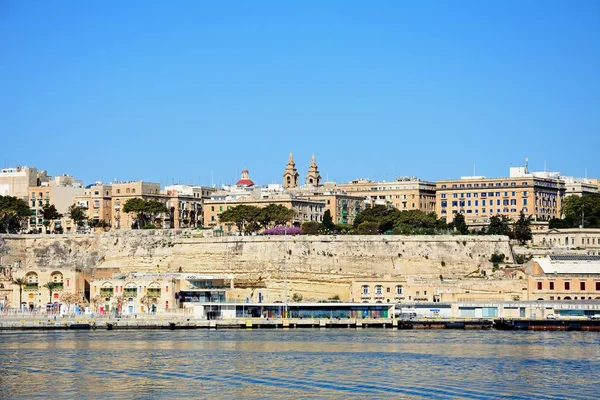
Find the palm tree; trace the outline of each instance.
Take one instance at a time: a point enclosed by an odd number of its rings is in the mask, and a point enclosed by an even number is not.
[[[18,285],[19,287],[19,310],[21,310],[22,306],[22,288],[27,282],[28,281],[24,278],[17,278],[13,280],[13,284]]]
[[[49,291],[49,304],[52,304],[52,294],[54,290],[58,285],[57,283],[53,282],[48,282],[41,287],[43,287],[48,289]]]

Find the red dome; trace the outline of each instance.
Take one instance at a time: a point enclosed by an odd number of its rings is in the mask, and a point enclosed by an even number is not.
[[[237,181],[236,185],[241,186],[254,186],[254,182],[252,180],[248,179],[241,179]]]
[[[236,185],[239,186],[246,186],[246,187],[250,186],[254,186],[254,182],[249,178],[249,171],[246,169],[244,169],[241,173],[241,179],[237,181]]]

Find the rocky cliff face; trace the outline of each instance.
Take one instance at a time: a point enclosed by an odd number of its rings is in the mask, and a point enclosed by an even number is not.
[[[191,232],[157,231],[126,231],[89,235],[39,235],[5,236],[0,243],[0,256],[4,250],[4,265],[19,260],[22,268],[82,267],[103,268],[118,268],[123,272],[137,271],[162,272],[192,272],[206,274],[235,274],[236,283],[249,287],[263,287],[280,286],[286,272],[291,285],[300,285],[316,292],[336,290],[347,287],[351,281],[375,277],[413,277],[437,279],[441,274],[446,279],[461,278],[481,267],[489,266],[489,257],[495,252],[506,254],[508,261],[512,260],[511,251],[507,238],[498,236],[473,237],[453,236],[298,236],[213,237],[194,237]]]

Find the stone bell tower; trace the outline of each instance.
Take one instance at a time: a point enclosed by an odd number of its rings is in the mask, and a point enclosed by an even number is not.
[[[295,188],[298,186],[298,182],[299,174],[297,170],[294,162],[292,153],[290,152],[289,158],[286,167],[285,171],[283,175],[283,185],[285,189],[291,188]]]
[[[305,183],[307,187],[319,187],[321,183],[321,178],[316,162],[314,154],[312,157],[311,164],[310,166],[307,174]]]

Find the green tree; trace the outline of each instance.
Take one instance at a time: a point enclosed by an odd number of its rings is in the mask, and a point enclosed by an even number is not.
[[[146,200],[139,198],[134,198],[127,201],[124,205],[123,212],[135,214],[135,222],[134,227],[139,229],[154,222],[159,216],[161,214],[168,212],[168,210],[164,203],[153,200]]]
[[[452,226],[455,230],[456,231],[462,235],[467,235],[469,234],[469,230],[467,224],[466,224],[464,215],[461,213],[456,213],[454,219],[452,223]]]
[[[41,287],[43,287],[48,289],[49,291],[49,304],[52,304],[52,295],[55,289],[57,288],[58,284],[54,282],[48,282]]]
[[[333,231],[335,228],[335,226],[332,219],[330,210],[326,210],[324,213],[322,222],[323,226],[326,231]]]
[[[88,218],[86,214],[87,208],[78,206],[76,205],[71,205],[69,208],[69,214],[71,219],[75,222],[76,226],[81,227],[83,227],[85,222]]]
[[[508,217],[504,215],[496,215],[491,217],[490,218],[490,222],[488,227],[485,233],[489,235],[498,235],[511,236],[510,221]]]
[[[0,196],[0,227],[4,233],[15,233],[20,230],[25,220],[31,215],[31,211],[27,203],[23,200],[13,196]]]
[[[367,221],[363,221],[357,228],[357,233],[361,235],[375,235],[379,233],[378,229],[379,225],[375,222]]]
[[[52,203],[51,205],[47,205],[43,206],[42,211],[42,213],[44,221],[44,226],[46,227],[46,231],[48,234],[49,230],[48,229],[51,224],[56,220],[58,220],[62,218],[62,214],[59,213],[56,208]]]
[[[582,224],[584,228],[600,228],[600,194],[589,194],[591,195],[579,196],[570,195],[564,199],[561,211],[563,215],[565,223],[570,227],[578,227]]]
[[[513,230],[513,239],[518,240],[521,245],[525,244],[527,241],[532,239],[532,233],[530,225],[531,225],[531,216],[525,218],[525,215],[522,211],[518,220],[514,223]]]
[[[273,204],[271,203],[265,207],[260,209],[253,222],[256,222],[264,229],[270,228],[274,226],[283,225],[287,225],[287,223],[293,219],[295,215],[295,211],[284,206],[279,204],[280,205]]]
[[[313,221],[308,221],[303,223],[301,227],[303,234],[308,235],[314,235],[318,234],[321,227],[321,226],[322,225],[317,222]]]
[[[23,287],[27,282],[28,281],[24,278],[17,278],[13,280],[13,284],[18,285],[19,287],[19,309],[21,312],[22,308],[22,295]]]
[[[258,219],[261,209],[255,206],[247,205],[243,204],[224,211],[219,217],[219,221],[226,224],[231,223],[235,224],[239,231],[248,233],[252,232],[259,223]]]

